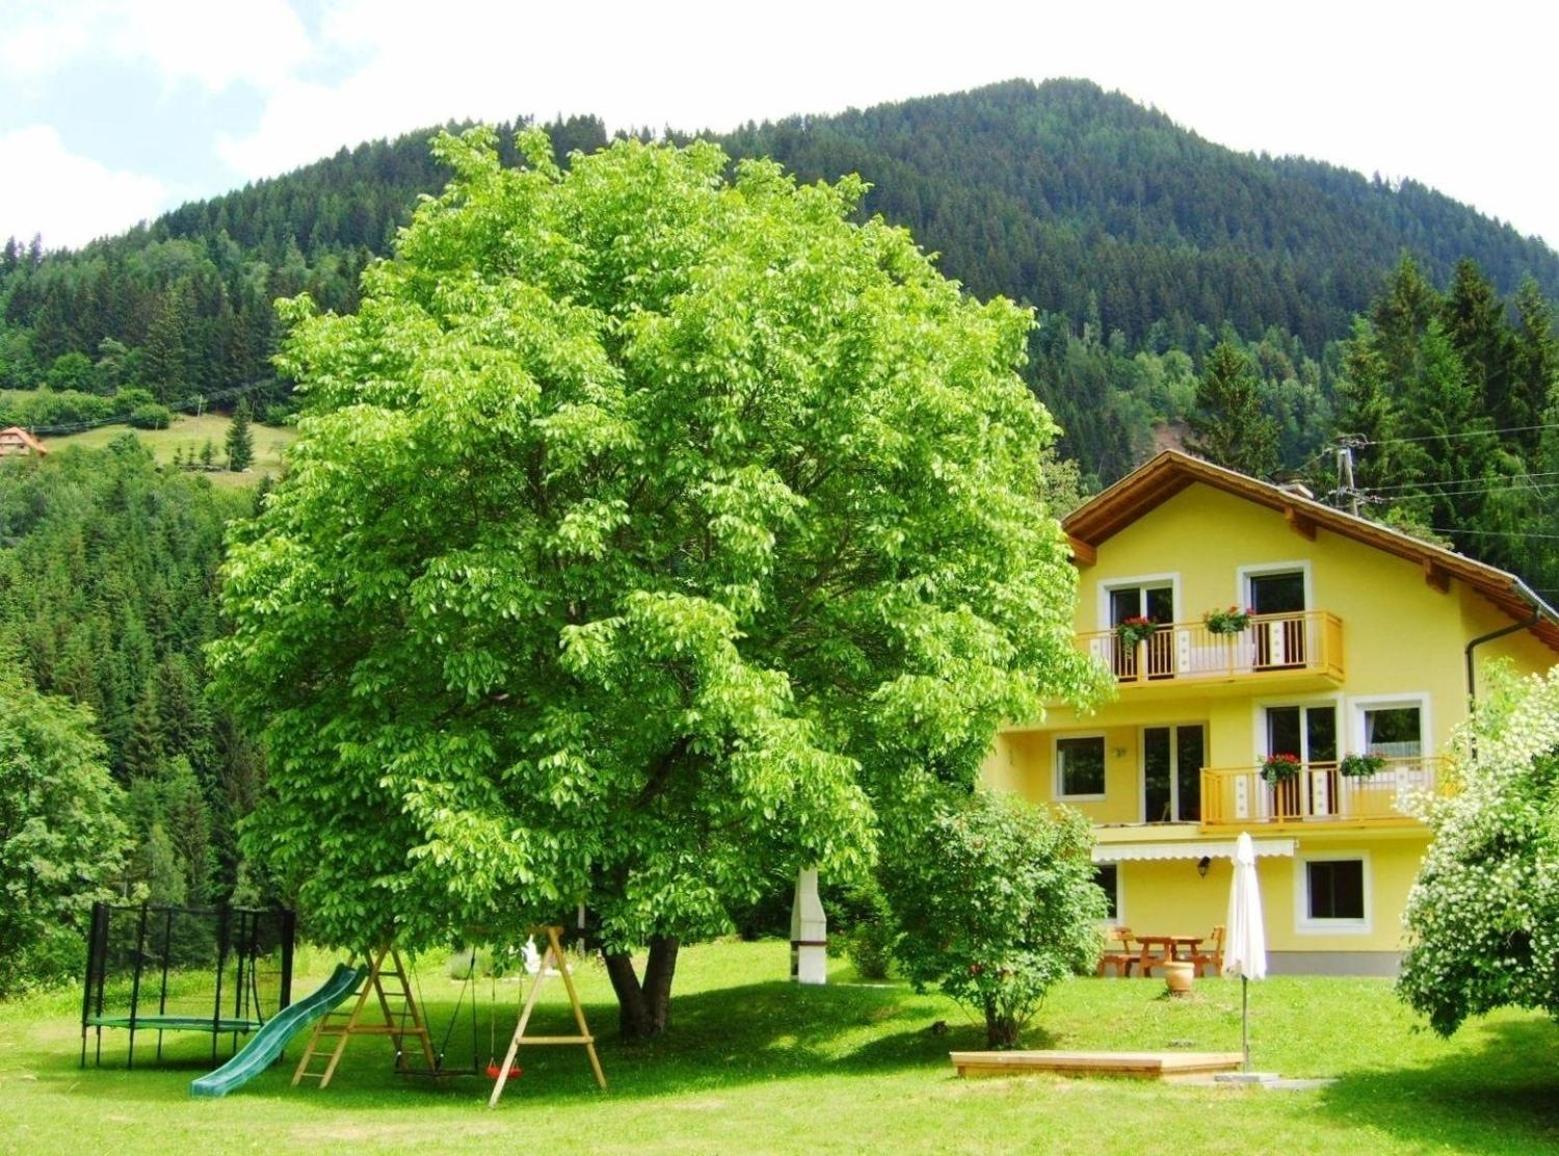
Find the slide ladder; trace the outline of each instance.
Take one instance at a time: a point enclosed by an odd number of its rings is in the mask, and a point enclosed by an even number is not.
[[[318,989],[302,1000],[283,1009],[264,1024],[239,1052],[221,1067],[192,1081],[189,1094],[196,1097],[220,1097],[253,1079],[275,1062],[293,1037],[348,998],[365,980],[367,969],[338,963],[331,977]]]

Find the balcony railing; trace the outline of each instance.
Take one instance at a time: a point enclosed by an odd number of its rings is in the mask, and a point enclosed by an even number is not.
[[[1342,774],[1336,762],[1302,763],[1294,776],[1269,784],[1259,766],[1231,768],[1205,768],[1202,772],[1202,823],[1203,827],[1244,826],[1259,824],[1323,824],[1391,825],[1417,822],[1410,809],[1410,800],[1425,793],[1440,793],[1445,785],[1441,759],[1426,757],[1385,758],[1383,767],[1373,775],[1357,777]]]
[[[1343,637],[1341,620],[1326,610],[1252,616],[1246,629],[1233,634],[1213,634],[1202,621],[1162,624],[1144,641],[1129,643],[1110,630],[1079,635],[1081,647],[1107,666],[1122,685],[1146,685],[1170,682],[1233,680],[1246,677],[1263,677],[1282,672],[1316,673],[1340,682],[1343,677]]]

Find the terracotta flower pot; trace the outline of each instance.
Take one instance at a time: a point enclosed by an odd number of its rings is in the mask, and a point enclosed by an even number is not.
[[[1195,968],[1191,962],[1169,962],[1163,966],[1167,988],[1171,994],[1178,996],[1188,995],[1192,990]]]

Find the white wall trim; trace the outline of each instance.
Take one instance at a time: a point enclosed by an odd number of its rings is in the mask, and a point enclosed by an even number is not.
[[[1417,705],[1420,712],[1420,741],[1423,757],[1429,757],[1439,752],[1433,736],[1430,693],[1423,691],[1388,694],[1358,695],[1347,700],[1348,717],[1347,750],[1343,753],[1362,753],[1365,748],[1365,714],[1367,710]]]
[[[1295,933],[1299,935],[1371,935],[1374,910],[1373,879],[1370,852],[1362,850],[1330,850],[1323,852],[1302,853],[1296,857],[1294,868],[1294,899]],[[1362,862],[1363,919],[1313,919],[1309,917],[1308,864],[1313,862],[1336,861],[1356,860]]]

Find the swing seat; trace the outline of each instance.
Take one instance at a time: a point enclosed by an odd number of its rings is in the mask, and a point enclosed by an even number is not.
[[[494,1060],[489,1062],[485,1070],[488,1079],[497,1080],[502,1073],[502,1067]],[[523,1074],[523,1070],[519,1065],[509,1067],[507,1078],[511,1079],[519,1077]]]

